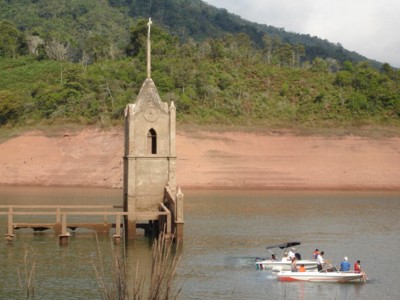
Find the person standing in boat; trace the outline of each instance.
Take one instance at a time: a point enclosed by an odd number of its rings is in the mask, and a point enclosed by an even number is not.
[[[318,271],[322,271],[323,267],[323,266],[325,263],[325,261],[323,257],[324,253],[324,251],[321,251],[318,255],[316,261],[317,261],[317,265]]]
[[[354,264],[354,272],[357,273],[361,273],[362,269],[361,268],[360,260],[357,260]]]
[[[350,263],[348,262],[348,258],[346,257],[343,258],[345,259],[341,262],[340,267],[340,271],[346,272],[350,271],[351,267]]]
[[[297,259],[295,256],[292,258],[291,265],[291,270],[292,272],[296,272],[298,271],[297,266]]]
[[[288,253],[288,259],[289,261],[293,261],[293,258],[297,257],[295,256],[295,252],[294,251],[296,250],[293,246]]]

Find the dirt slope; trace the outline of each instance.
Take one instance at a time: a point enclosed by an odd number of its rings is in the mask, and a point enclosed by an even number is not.
[[[184,188],[270,188],[293,189],[371,189],[400,190],[400,137],[374,139],[354,136],[338,137],[308,136],[298,136],[290,134],[262,134],[238,132],[180,131],[177,136],[177,183]],[[109,187],[121,188],[122,181],[123,128],[104,131],[97,129],[89,129],[74,133],[66,132],[50,136],[38,131],[32,131],[6,141],[0,144],[0,185],[73,186]]]

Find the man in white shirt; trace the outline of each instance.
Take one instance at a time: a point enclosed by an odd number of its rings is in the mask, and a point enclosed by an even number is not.
[[[324,251],[321,251],[320,254],[318,254],[316,261],[317,261],[317,265],[318,271],[322,271],[323,266],[325,263],[325,261],[323,257],[324,253]]]
[[[289,261],[293,261],[294,256],[295,258],[295,254],[294,251],[297,250],[293,247],[292,247],[288,254],[288,259]]]

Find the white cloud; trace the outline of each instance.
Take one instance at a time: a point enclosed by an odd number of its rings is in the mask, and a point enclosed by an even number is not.
[[[300,0],[211,0],[205,0],[210,4],[220,8],[225,8],[230,12],[239,15],[248,20],[281,28],[294,32],[307,34],[329,40],[334,43],[341,43],[346,49],[357,52],[371,59],[389,63],[393,66],[400,67],[400,35],[398,31],[400,27],[400,19],[397,15],[400,11],[400,0],[394,0]]]

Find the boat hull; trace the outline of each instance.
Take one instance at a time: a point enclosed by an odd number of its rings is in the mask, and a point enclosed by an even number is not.
[[[302,272],[281,271],[277,275],[279,281],[288,282],[295,282],[299,281],[310,282],[334,282],[338,283],[353,282],[366,282],[366,277],[364,273],[344,272]]]

